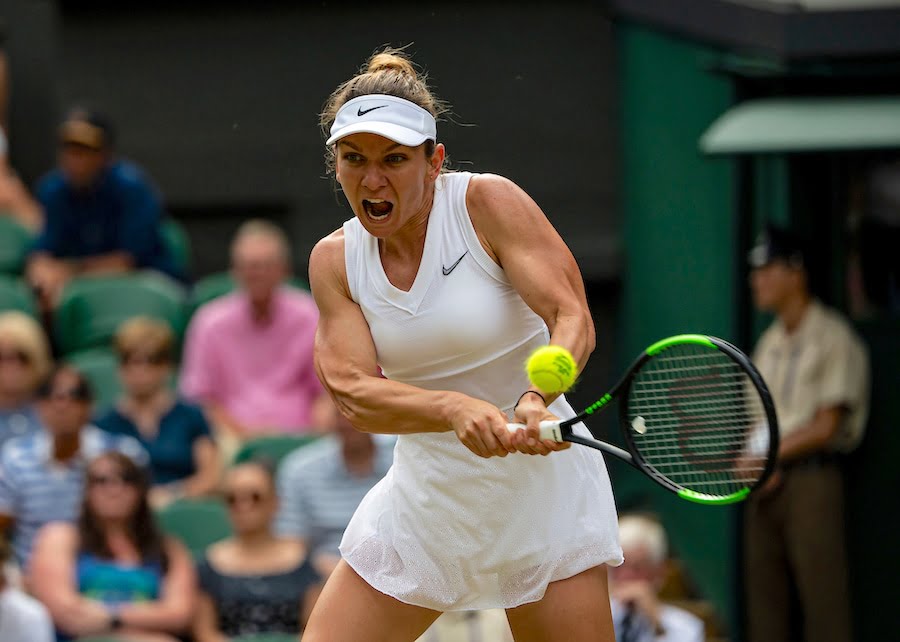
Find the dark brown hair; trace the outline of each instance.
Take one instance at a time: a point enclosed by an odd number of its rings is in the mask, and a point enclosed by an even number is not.
[[[375,94],[389,95],[407,100],[430,112],[436,119],[448,111],[448,106],[434,95],[427,82],[427,74],[418,71],[412,62],[402,49],[387,47],[372,55],[363,66],[358,74],[343,83],[329,96],[320,115],[320,126],[324,137],[328,138],[333,123],[340,108],[347,102],[360,96]],[[326,166],[330,173],[334,171],[335,161],[334,146],[328,146],[326,153]],[[428,140],[424,144],[425,158],[432,158],[436,142]]]
[[[103,460],[116,464],[123,478],[134,485],[138,491],[139,497],[134,513],[128,518],[127,535],[138,551],[143,562],[159,561],[164,571],[167,567],[167,558],[163,541],[163,536],[156,522],[148,501],[149,480],[146,472],[127,456],[116,451],[109,451],[94,458],[88,466],[88,474],[96,462]],[[80,540],[80,550],[108,560],[113,557],[109,547],[102,521],[94,512],[89,501],[89,490],[86,483],[78,525]]]

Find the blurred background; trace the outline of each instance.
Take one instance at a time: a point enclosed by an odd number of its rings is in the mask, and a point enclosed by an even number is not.
[[[900,3],[889,0],[614,0],[607,2],[316,3],[207,1],[139,3],[33,0],[0,1],[8,79],[7,124],[10,163],[29,187],[55,165],[57,123],[68,106],[83,102],[103,108],[117,124],[119,153],[142,166],[160,189],[168,214],[187,239],[191,282],[228,270],[228,244],[241,222],[262,216],[284,227],[292,243],[295,274],[304,279],[312,245],[352,214],[325,171],[317,116],[327,95],[381,45],[402,46],[429,74],[434,89],[453,109],[438,131],[455,169],[505,174],[532,195],[567,241],[582,268],[598,329],[598,350],[572,395],[575,405],[590,403],[645,346],[666,335],[694,331],[721,336],[748,352],[771,319],[752,311],[745,256],[766,221],[793,226],[813,241],[812,281],[816,296],[847,314],[869,347],[873,376],[871,411],[865,442],[847,460],[850,571],[857,640],[880,640],[900,626],[895,600],[900,558],[892,546],[900,521],[887,500],[900,482],[900,395],[895,394],[900,380],[900,210],[872,206],[882,195],[900,209],[898,173],[879,183],[872,178],[900,161]],[[614,462],[610,466],[619,509],[651,510],[662,517],[692,596],[708,603],[722,638],[743,640],[739,556],[740,509],[687,506]]]

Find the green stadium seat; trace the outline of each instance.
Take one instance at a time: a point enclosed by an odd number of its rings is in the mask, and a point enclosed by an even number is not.
[[[177,338],[182,336],[185,320],[185,292],[178,283],[164,275],[151,271],[145,271],[113,276],[87,276],[74,279],[66,285],[54,315],[54,332],[59,349],[64,355],[91,348],[108,346],[119,325],[126,320],[139,314],[169,321]]]
[[[285,456],[297,449],[313,443],[318,439],[319,435],[272,435],[261,437],[253,438],[245,442],[239,449],[234,458],[233,463],[237,464],[258,458],[269,460],[274,466],[278,465]]]
[[[182,274],[186,276],[190,274],[191,268],[191,250],[190,239],[183,225],[171,217],[167,217],[162,220],[161,230],[162,243],[168,250]]]
[[[95,414],[99,414],[111,407],[122,393],[122,388],[118,375],[118,360],[116,354],[111,349],[103,348],[95,348],[70,354],[65,357],[65,361],[73,366],[83,373],[90,383],[95,393]]]
[[[218,499],[184,499],[178,500],[157,512],[157,519],[164,532],[181,540],[195,558],[199,558],[210,544],[232,535],[232,528],[223,502]]]
[[[189,298],[188,313],[190,319],[201,305],[233,291],[236,286],[230,272],[218,272],[199,279],[194,284]],[[309,292],[309,287],[305,280],[298,277],[292,277],[288,283],[292,286]]]
[[[8,310],[16,310],[24,312],[32,316],[37,316],[37,304],[32,291],[25,281],[19,278],[8,275],[0,274],[0,312]]]
[[[21,274],[23,269],[26,255],[33,239],[33,233],[21,225],[11,217],[0,213],[0,273],[7,274]]]

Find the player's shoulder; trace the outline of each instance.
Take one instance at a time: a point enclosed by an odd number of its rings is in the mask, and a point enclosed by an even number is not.
[[[488,173],[472,174],[467,187],[466,198],[468,206],[477,208],[493,206],[497,199],[511,198],[520,193],[521,189],[512,180],[500,175]]]
[[[331,264],[338,260],[343,261],[344,250],[345,246],[345,234],[343,226],[342,226],[319,240],[314,246],[311,252],[309,262],[311,272],[314,266],[319,267]]]
[[[345,262],[345,232],[343,226],[319,240],[312,249],[309,260],[309,275],[310,287],[314,297],[319,297],[317,293],[324,289],[322,286],[326,286],[330,289],[336,289],[344,292],[348,292]]]

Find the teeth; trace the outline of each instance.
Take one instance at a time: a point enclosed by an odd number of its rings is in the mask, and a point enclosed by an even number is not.
[[[386,202],[385,199],[365,199],[369,202],[375,204]]]

